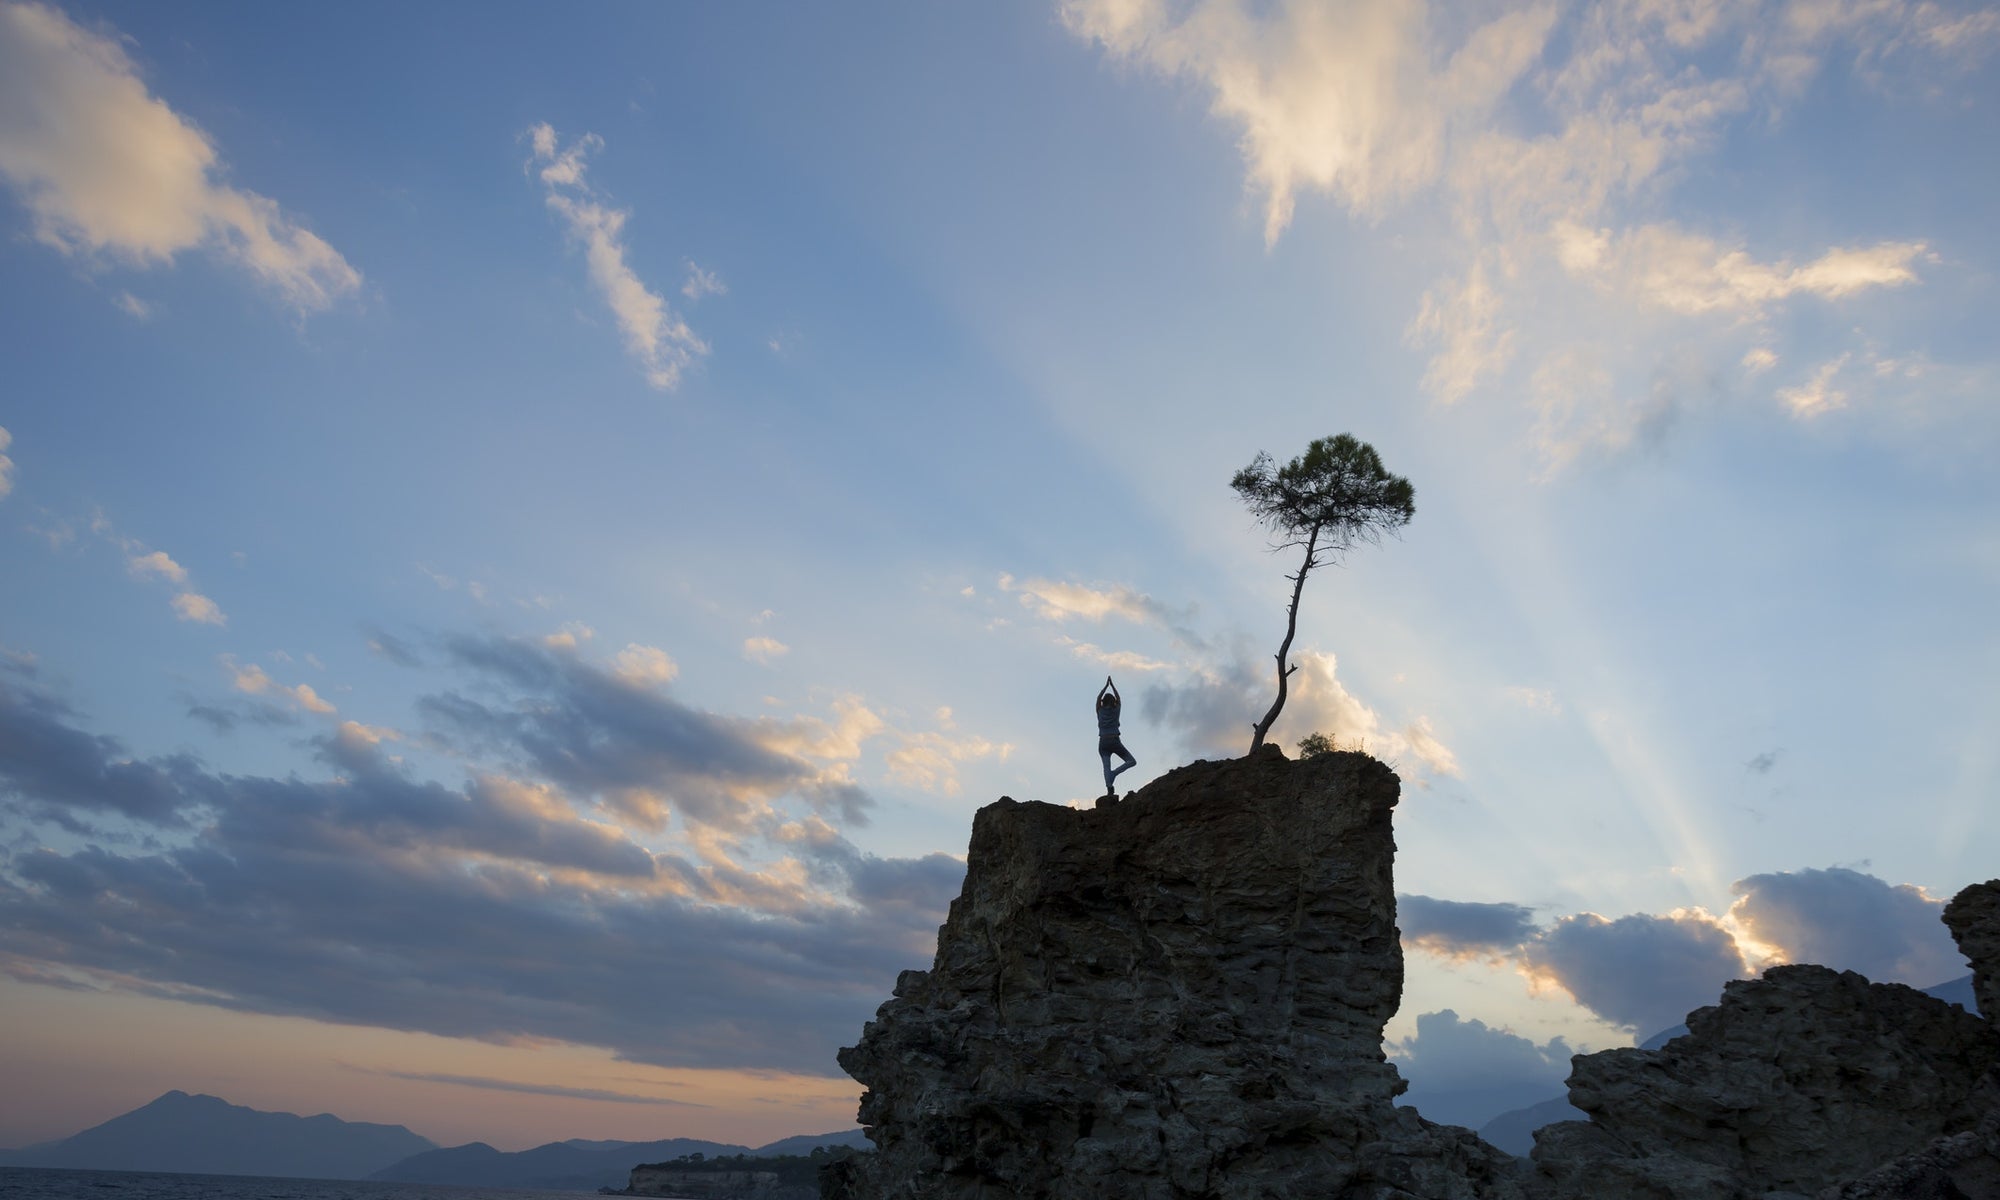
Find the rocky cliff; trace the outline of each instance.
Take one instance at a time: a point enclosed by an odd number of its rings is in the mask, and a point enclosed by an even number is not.
[[[1180,768],[1121,801],[1083,810],[1003,799],[976,815],[964,888],[941,931],[933,969],[908,972],[840,1064],[866,1087],[859,1118],[878,1149],[824,1172],[823,1195],[841,1200],[1316,1198],[1348,1200],[1768,1200],[1816,1193],[1824,1200],[2000,1200],[2000,1039],[1988,1021],[1909,988],[1811,966],[1782,967],[1727,987],[1719,1005],[1689,1014],[1687,1034],[1655,1050],[1616,1050],[1574,1059],[1569,1100],[1592,1118],[1539,1130],[1532,1166],[1391,1102],[1404,1086],[1382,1054],[1381,1031],[1400,1003],[1402,964],[1391,877],[1397,777],[1365,754],[1328,754],[1293,763],[1272,747],[1252,758]],[[1973,964],[1982,1005],[2000,1014],[2000,880],[1962,892],[1944,918]]]
[[[1991,1019],[2000,1020],[2000,879],[1965,887],[1945,908],[1942,918],[1962,952],[1974,968],[1974,992],[1980,1012]]]
[[[858,1198],[1117,1198],[1359,1195],[1449,1197],[1515,1194],[1516,1164],[1465,1130],[1431,1124],[1392,1103],[1404,1085],[1382,1053],[1381,1030],[1399,1004],[1404,967],[1394,913],[1392,812],[1400,793],[1396,775],[1369,756],[1340,752],[1291,763],[1273,748],[1253,758],[1181,767],[1119,803],[1086,810],[1003,799],[975,816],[965,885],[941,931],[933,969],[906,972],[857,1045],[841,1052],[840,1065],[868,1087],[859,1116],[879,1150],[839,1186]]]
[[[1689,1014],[1689,1033],[1656,1050],[1623,1049],[1576,1057],[1569,1081],[1570,1102],[1592,1119],[1546,1126],[1537,1133],[1533,1158],[1554,1197],[1660,1196],[1686,1200],[1726,1200],[1773,1191],[1809,1193],[1861,1176],[1898,1157],[1918,1153],[1940,1138],[1972,1130],[1996,1100],[1987,1077],[2000,1057],[2000,1038],[1982,1018],[1900,984],[1874,984],[1858,974],[1802,964],[1772,968],[1763,978],[1728,983],[1720,1004]]]

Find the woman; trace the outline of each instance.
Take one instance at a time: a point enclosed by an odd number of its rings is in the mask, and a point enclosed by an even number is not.
[[[1098,748],[1104,771],[1106,796],[1116,796],[1114,781],[1117,775],[1136,765],[1136,760],[1120,739],[1119,723],[1122,701],[1109,675],[1105,684],[1098,695],[1096,705],[1099,730]],[[1111,765],[1114,754],[1124,760],[1115,770]]]

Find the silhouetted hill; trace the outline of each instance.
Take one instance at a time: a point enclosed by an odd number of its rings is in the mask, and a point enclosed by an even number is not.
[[[634,1165],[668,1160],[696,1152],[708,1156],[750,1153],[747,1147],[693,1139],[677,1138],[657,1141],[613,1144],[610,1148],[587,1148],[574,1142],[556,1142],[520,1152],[502,1152],[483,1142],[420,1153],[373,1172],[368,1179],[472,1187],[594,1190],[600,1187],[625,1188]]]
[[[144,1106],[72,1136],[14,1151],[0,1151],[0,1165],[14,1166],[319,1178],[363,1179],[387,1165],[437,1146],[401,1125],[348,1122],[327,1114],[304,1117],[289,1113],[262,1112],[206,1095],[191,1095],[175,1089]]]
[[[870,1144],[863,1130],[859,1126],[848,1130],[818,1135],[799,1135],[779,1140],[760,1147],[750,1153],[756,1156],[764,1157],[787,1155],[808,1155],[817,1147],[848,1147],[865,1150],[870,1148]]]
[[[1588,1120],[1587,1114],[1575,1108],[1563,1096],[1506,1112],[1492,1119],[1478,1130],[1479,1136],[1489,1143],[1513,1155],[1527,1157],[1534,1146],[1533,1132],[1546,1125],[1561,1121]]]

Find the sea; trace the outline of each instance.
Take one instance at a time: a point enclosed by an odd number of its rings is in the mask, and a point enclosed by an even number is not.
[[[0,1167],[0,1200],[485,1200],[578,1200],[591,1192],[527,1190],[381,1182],[241,1176]]]

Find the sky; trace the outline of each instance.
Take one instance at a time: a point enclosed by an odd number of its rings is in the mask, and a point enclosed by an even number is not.
[[[747,1143],[850,1127],[859,1090],[833,1063],[905,969],[927,967],[977,808],[999,796],[1083,804],[1101,788],[1090,701],[1108,673],[1124,691],[1130,789],[1182,762],[1241,754],[1271,695],[1291,570],[1227,485],[1250,460],[1352,432],[1416,487],[1409,527],[1308,577],[1280,744],[1319,731],[1392,762],[1403,779],[1396,886],[1410,979],[1387,1046],[1425,1114],[1470,1123],[1560,1090],[1570,1054],[1643,1040],[1770,963],[1807,960],[1925,987],[1966,973],[1936,914],[2000,860],[2000,487],[1995,345],[2000,9],[1941,0],[1613,0],[1607,4],[1101,0],[1012,5],[0,4],[0,1011],[0,1146],[60,1137],[181,1087],[261,1108],[404,1124],[443,1143],[686,1136]]]

